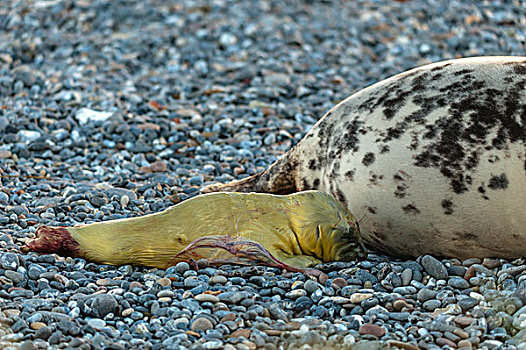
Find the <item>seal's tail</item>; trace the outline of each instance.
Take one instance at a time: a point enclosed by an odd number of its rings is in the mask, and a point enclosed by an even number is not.
[[[290,153],[286,153],[283,157],[279,159],[264,171],[243,179],[224,184],[211,184],[201,189],[201,193],[222,192],[258,192],[278,194],[290,194],[298,191],[296,184],[295,177],[297,163],[289,158]]]

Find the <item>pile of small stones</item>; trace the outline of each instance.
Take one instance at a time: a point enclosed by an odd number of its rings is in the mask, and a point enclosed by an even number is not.
[[[267,0],[263,1],[191,0],[2,0],[0,10],[0,348],[5,349],[179,349],[328,349],[437,348],[526,349],[526,263],[522,259],[511,261],[497,259],[439,260],[430,256],[404,261],[370,252],[367,261],[346,263],[336,262],[317,266],[323,273],[318,278],[262,266],[210,266],[207,261],[182,263],[164,270],[127,266],[113,267],[55,255],[22,254],[19,249],[39,225],[64,226],[136,216],[156,212],[198,194],[201,186],[248,176],[262,170],[300,140],[325,111],[355,91],[398,72],[433,61],[475,55],[524,55],[526,38],[526,8],[521,0],[504,2],[432,0],[420,1],[331,1]]]

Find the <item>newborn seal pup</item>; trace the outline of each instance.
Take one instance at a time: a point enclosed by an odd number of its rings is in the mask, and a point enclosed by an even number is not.
[[[526,57],[478,57],[446,61],[428,65],[402,73],[368,87],[344,100],[327,113],[298,144],[262,173],[224,185],[209,185],[202,192],[225,191],[266,192],[282,194],[312,189],[328,192],[340,200],[359,219],[363,238],[370,246],[393,255],[411,257],[426,254],[459,258],[495,256],[505,258],[526,257]]]
[[[295,271],[314,272],[307,269],[322,262],[339,261],[351,261],[365,258],[366,254],[355,219],[343,205],[328,194],[317,191],[307,191],[285,196],[267,194],[217,193],[199,196],[186,200],[161,212],[138,217],[106,221],[71,227],[54,227],[42,226],[37,229],[35,238],[27,241],[22,250],[57,254],[82,258],[99,263],[116,265],[131,264],[165,269],[179,262],[206,258],[211,264],[222,264],[267,265]]]

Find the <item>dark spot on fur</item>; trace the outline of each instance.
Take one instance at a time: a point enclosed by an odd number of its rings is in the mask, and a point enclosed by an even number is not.
[[[366,208],[368,211],[369,212],[372,214],[376,214],[376,213],[377,208],[376,207],[372,207],[368,206]]]
[[[313,183],[313,189],[315,189],[319,188],[320,183],[320,179],[318,178],[314,180]]]
[[[451,215],[453,212],[453,202],[449,199],[444,199],[441,201],[441,205],[444,210],[444,214],[449,215]]]
[[[366,165],[364,166],[368,166],[370,165],[375,161],[375,157],[374,153],[370,152],[369,152],[365,154],[362,160],[362,164]]]
[[[407,186],[406,184],[400,184],[399,186],[398,184],[394,193],[395,196],[400,199],[405,197],[406,196],[406,192]]]
[[[336,196],[337,198],[342,204],[346,205],[347,203],[346,199],[343,193],[340,189],[337,189],[336,192]]]
[[[420,213],[420,210],[417,208],[412,204],[409,204],[403,207],[402,208],[405,213],[415,215]]]
[[[351,170],[350,170],[344,173],[344,175],[348,180],[353,181],[354,181],[354,179],[355,169]]]
[[[381,145],[380,148],[380,154],[384,154],[388,152],[389,152],[390,149],[388,145]]]
[[[464,75],[473,73],[473,70],[471,69],[462,69],[464,70],[460,70],[456,72],[454,72],[454,75]]]
[[[310,159],[312,160],[309,160],[308,164],[308,168],[311,170],[316,170],[317,168],[316,164],[316,160],[314,159]]]
[[[499,176],[492,176],[489,181],[488,186],[489,188],[493,190],[502,189],[506,189],[509,183],[508,178],[507,180],[506,174],[503,173]]]

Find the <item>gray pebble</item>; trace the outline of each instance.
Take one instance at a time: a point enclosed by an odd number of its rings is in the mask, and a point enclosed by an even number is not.
[[[447,269],[440,261],[433,257],[429,255],[426,255],[422,257],[421,263],[427,273],[433,277],[437,279],[446,279],[448,278],[448,274]]]

